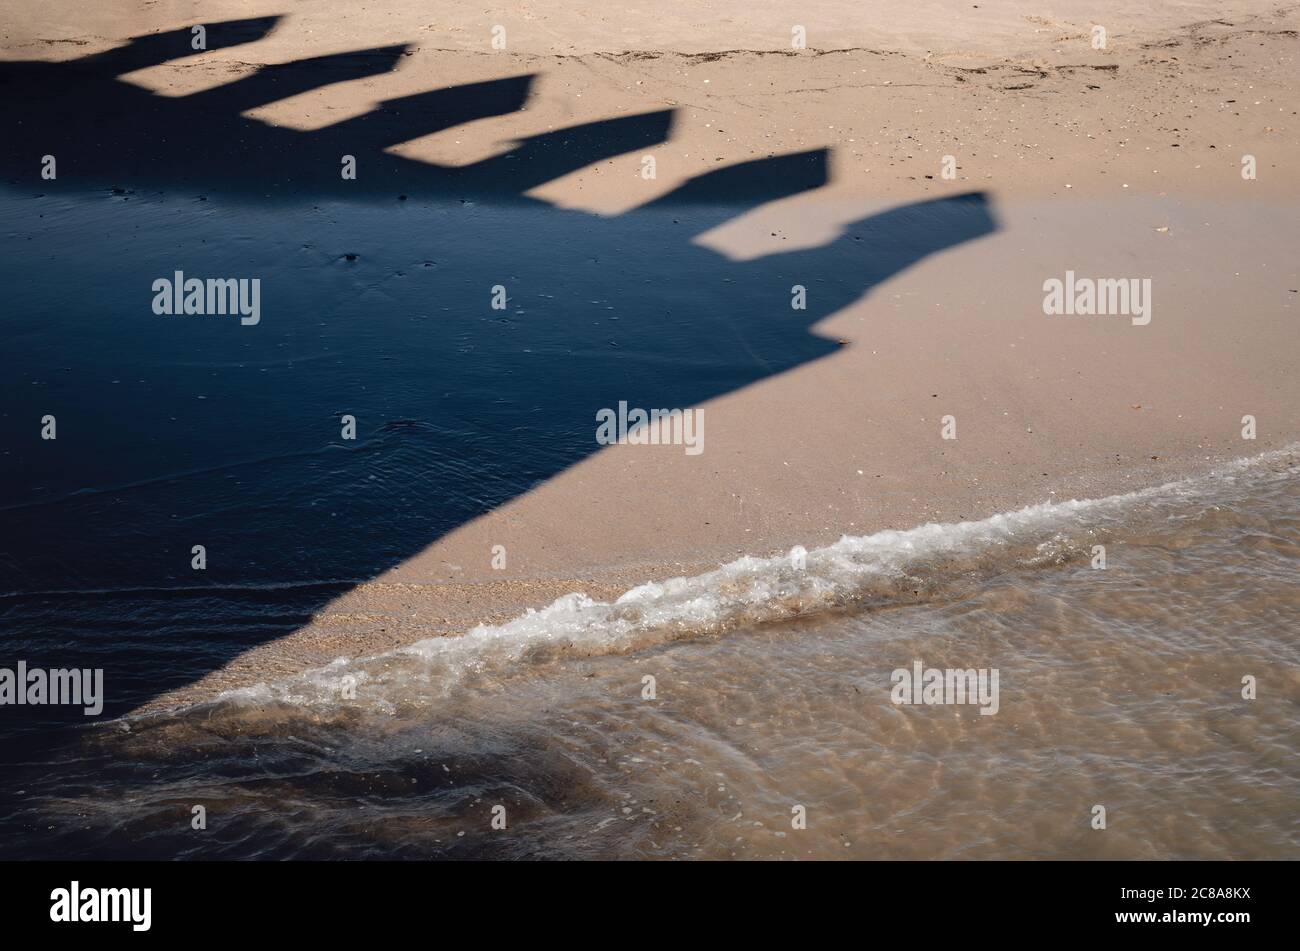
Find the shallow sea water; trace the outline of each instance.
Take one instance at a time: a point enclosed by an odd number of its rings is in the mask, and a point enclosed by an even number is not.
[[[95,856],[364,858],[489,857],[578,858],[1295,858],[1300,852],[1300,765],[1295,754],[1300,718],[1297,570],[1300,565],[1300,471],[1293,453],[1281,452],[1198,479],[1094,502],[1044,505],[979,522],[852,538],[794,559],[744,559],[705,576],[636,589],[609,606],[574,596],[513,622],[229,693],[193,708],[82,728],[56,764],[32,765],[5,827],[5,849]],[[891,697],[891,672],[919,661],[926,667],[999,670],[998,711],[982,716],[977,705],[899,705]],[[190,829],[193,805],[207,810],[207,830]],[[1106,546],[1106,568],[1093,568],[1094,545]],[[1242,699],[1246,676],[1256,678],[1257,699]],[[1097,805],[1106,807],[1106,829],[1091,827]]]

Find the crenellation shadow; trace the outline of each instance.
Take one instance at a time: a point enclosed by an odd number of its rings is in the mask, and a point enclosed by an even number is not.
[[[977,192],[900,206],[861,220],[826,245],[735,263],[692,238],[755,207],[818,188],[829,181],[827,149],[767,157],[709,171],[622,215],[606,217],[552,207],[524,193],[599,161],[661,145],[672,135],[672,109],[624,116],[520,138],[509,151],[459,168],[423,163],[385,151],[413,138],[526,108],[534,75],[457,85],[385,101],[369,113],[310,131],[273,127],[243,113],[336,82],[382,75],[407,51],[393,46],[269,66],[216,88],[178,98],[156,95],[121,79],[133,71],[191,55],[188,29],[134,38],[124,47],[69,62],[0,62],[0,121],[17,142],[0,160],[0,175],[10,186],[0,252],[18,266],[10,281],[0,436],[6,449],[0,497],[0,615],[10,647],[38,665],[101,663],[115,688],[107,713],[120,713],[205,675],[244,651],[294,631],[344,588],[398,565],[436,540],[595,453],[594,412],[624,399],[637,406],[690,407],[834,353],[839,347],[809,329],[903,269],[996,229],[985,195]],[[160,322],[148,309],[150,277],[208,261],[212,273],[284,274],[266,281],[267,318],[252,334],[211,323]],[[102,189],[213,194],[202,216],[191,206],[106,205]],[[208,25],[209,50],[258,41],[280,22],[270,16]],[[215,565],[199,583],[187,568],[193,539],[209,539]],[[28,199],[99,188],[90,212]],[[54,407],[64,428],[56,445],[40,442],[35,421]],[[512,287],[505,313],[487,310],[487,289],[500,281]],[[352,217],[313,215],[314,201],[356,202]],[[340,412],[365,421],[355,445],[337,438]],[[794,282],[817,289],[804,312],[788,306]],[[58,182],[38,178],[43,154],[59,156]],[[42,710],[30,721],[42,729],[75,719]],[[48,739],[35,734],[9,748],[22,757]],[[343,154],[358,158],[357,180],[340,179]]]

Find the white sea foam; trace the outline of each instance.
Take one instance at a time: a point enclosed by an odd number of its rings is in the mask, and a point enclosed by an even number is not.
[[[977,521],[937,524],[844,537],[830,545],[793,556],[743,557],[704,574],[639,585],[609,604],[575,592],[501,625],[479,625],[460,637],[435,637],[403,648],[358,659],[340,658],[324,667],[293,678],[225,692],[214,702],[239,706],[281,703],[303,706],[350,704],[387,711],[437,698],[456,685],[484,676],[508,676],[548,659],[621,653],[683,638],[705,636],[738,626],[786,619],[846,605],[890,604],[940,596],[1004,570],[1088,558],[1093,544],[1145,524],[1187,516],[1248,493],[1254,479],[1294,477],[1296,446],[1225,466],[1209,475],[1104,498],[1042,503]]]

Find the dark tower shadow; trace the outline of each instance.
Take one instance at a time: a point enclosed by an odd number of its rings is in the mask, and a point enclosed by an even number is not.
[[[982,193],[908,204],[858,221],[825,246],[734,263],[691,239],[749,209],[826,183],[826,150],[765,158],[705,173],[641,208],[613,218],[555,208],[523,192],[609,157],[652,148],[670,137],[671,110],[628,116],[526,137],[505,153],[458,169],[418,162],[383,151],[409,139],[526,107],[532,75],[463,85],[388,101],[368,114],[309,132],[272,127],[241,113],[292,94],[391,70],[404,50],[396,46],[271,66],[218,88],[177,99],[151,94],[119,77],[193,52],[188,30],[138,37],[122,48],[66,63],[0,62],[0,118],[11,142],[0,163],[8,189],[0,204],[0,252],[8,263],[3,396],[0,402],[0,618],[7,654],[39,667],[105,667],[109,714],[120,713],[219,667],[241,652],[294,631],[336,594],[413,556],[442,535],[523,493],[595,452],[595,412],[604,406],[689,407],[815,360],[838,348],[808,329],[910,265],[996,229]],[[151,283],[178,270],[200,277],[258,277],[262,282],[261,323],[252,328],[226,318],[154,316]],[[5,719],[10,763],[55,740],[51,725],[85,722],[78,712],[48,707]],[[272,18],[209,25],[209,49],[256,41],[275,26]],[[340,439],[340,415],[357,417],[358,440]],[[791,285],[808,288],[807,310],[790,309]],[[207,546],[207,571],[190,570],[193,545]],[[340,156],[357,157],[357,180],[340,178]],[[57,157],[58,179],[40,180],[42,156]],[[490,288],[507,288],[508,309],[490,309]],[[58,440],[41,439],[41,419],[56,417]]]

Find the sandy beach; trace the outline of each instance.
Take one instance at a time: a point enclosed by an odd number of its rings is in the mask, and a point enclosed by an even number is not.
[[[337,599],[297,633],[255,649],[160,705],[322,663],[506,619],[575,589],[608,600],[638,581],[698,573],[732,558],[828,544],[841,535],[976,519],[1036,502],[1108,495],[1178,478],[1297,439],[1296,329],[1297,59],[1300,6],[1250,3],[1062,4],[885,3],[864,14],[853,4],[821,3],[815,18],[798,25],[776,4],[723,4],[704,22],[690,6],[612,10],[555,3],[467,11],[452,3],[298,4],[208,2],[203,18],[280,17],[261,40],[156,64],[124,78],[165,98],[195,95],[284,62],[401,45],[395,69],[257,105],[247,115],[282,128],[314,130],[432,87],[534,74],[524,108],[396,144],[391,151],[418,161],[461,166],[501,153],[513,141],[576,123],[671,109],[671,133],[661,146],[607,158],[529,191],[550,204],[613,217],[670,195],[693,177],[760,157],[825,150],[827,181],[820,187],[752,207],[704,233],[681,236],[733,261],[753,261],[835,241],[858,221],[908,203],[980,191],[997,226],[991,234],[927,257],[810,327],[835,352],[705,403],[707,451],[693,457],[672,446],[610,446],[435,542],[399,566]],[[10,59],[64,60],[110,49],[127,38],[189,26],[163,3],[120,16],[55,1],[33,15],[6,1],[4,46]],[[1067,272],[1152,280],[1153,317],[1144,327],[1121,318],[1044,315],[1042,282]],[[807,49],[791,49],[794,26],[806,28]],[[644,154],[655,156],[657,177],[639,175]],[[1242,156],[1256,158],[1256,178],[1242,178]],[[1105,48],[1093,48],[1093,25],[1106,27]],[[491,47],[496,24],[505,26],[505,49]],[[955,419],[957,439],[941,438],[946,416]],[[1246,415],[1258,421],[1254,439],[1242,438]],[[505,567],[493,566],[494,545],[506,549]]]

